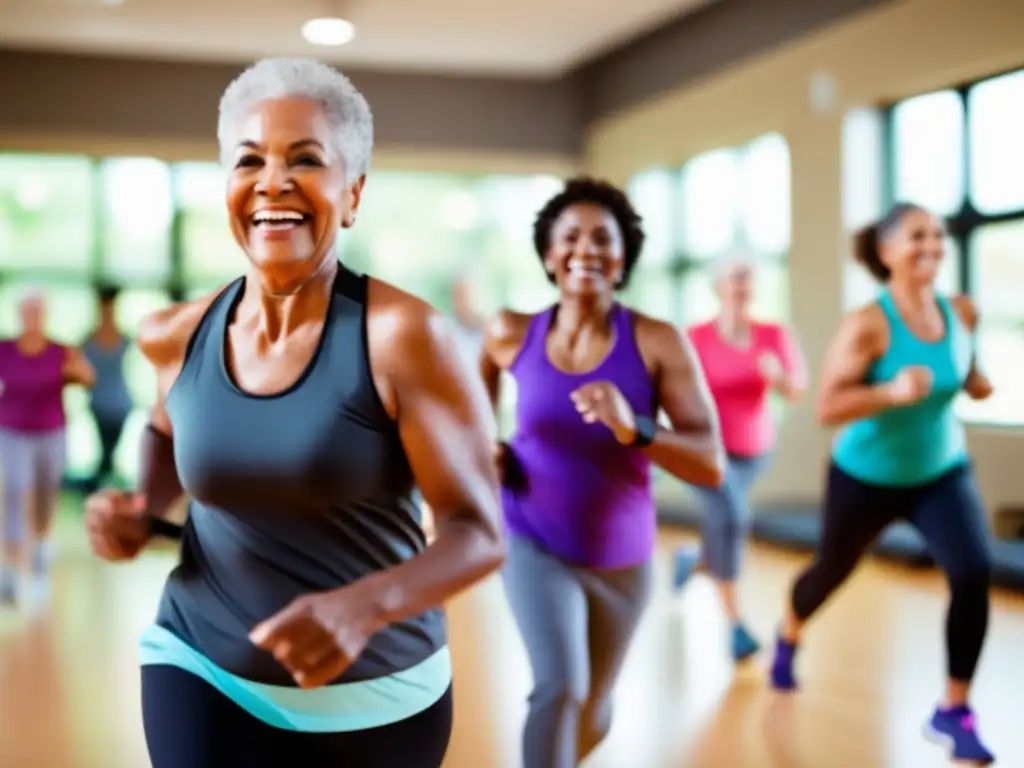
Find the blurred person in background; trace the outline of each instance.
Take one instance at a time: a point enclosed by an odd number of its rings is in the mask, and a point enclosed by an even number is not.
[[[950,747],[954,760],[985,766],[995,759],[981,741],[968,697],[988,628],[991,560],[986,512],[975,482],[964,428],[953,407],[961,391],[976,400],[989,398],[994,388],[976,364],[973,336],[979,315],[968,296],[949,298],[936,292],[936,281],[945,252],[945,231],[939,219],[918,205],[904,203],[894,206],[877,224],[862,229],[854,239],[855,257],[884,287],[878,299],[846,315],[825,356],[818,403],[819,420],[827,427],[838,427],[827,473],[822,532],[814,560],[796,579],[788,600],[771,673],[771,684],[780,691],[795,691],[794,661],[808,621],[848,578],[879,534],[890,524],[904,518],[917,529],[949,583],[950,597],[945,629],[947,675],[944,696],[926,726],[927,735]]]
[[[508,444],[496,445],[496,457],[503,480],[503,506],[510,539],[508,560],[503,573],[506,595],[531,661],[533,684],[522,742],[524,768],[574,768],[602,742],[612,727],[612,697],[625,655],[651,595],[656,524],[651,465],[655,463],[681,480],[713,486],[720,482],[724,461],[713,404],[698,363],[684,335],[668,324],[629,309],[616,301],[616,292],[626,286],[645,241],[640,218],[622,191],[601,181],[576,177],[541,209],[534,224],[534,245],[542,267],[559,291],[558,303],[535,315],[502,310],[487,326],[481,368],[495,410],[499,402],[502,371],[508,371],[517,383],[516,429]],[[656,420],[663,410],[671,426],[661,427]]]
[[[782,324],[754,320],[750,311],[756,284],[755,261],[743,254],[734,254],[718,263],[714,272],[714,287],[719,300],[719,312],[715,318],[688,328],[688,335],[699,358],[717,409],[728,461],[723,484],[717,488],[693,487],[703,511],[701,547],[681,547],[675,555],[674,588],[681,589],[695,572],[707,572],[715,582],[730,625],[730,653],[738,663],[758,652],[759,644],[743,621],[735,588],[751,522],[750,489],[767,464],[776,439],[776,430],[770,407],[770,394],[776,394],[794,403],[806,390],[806,366],[794,333]]]
[[[472,280],[464,275],[453,282],[451,288],[451,297],[453,328],[453,336],[458,349],[467,367],[475,372],[478,368],[483,339],[484,319],[477,313],[473,296]],[[433,516],[428,504],[417,494],[422,514],[422,526],[429,542],[435,535]]]
[[[0,564],[0,602],[10,605],[17,602],[22,571],[30,554],[32,575],[42,584],[45,579],[49,560],[48,535],[57,504],[65,467],[66,440],[65,436],[66,418],[63,401],[63,388],[74,383],[91,388],[96,378],[92,367],[79,350],[55,342],[46,335],[46,304],[42,292],[32,287],[23,294],[18,305],[20,330],[15,339],[0,340],[0,470],[3,476],[3,560]]]
[[[90,493],[98,490],[102,483],[109,481],[113,473],[115,452],[121,437],[125,423],[132,410],[133,404],[125,379],[124,360],[132,341],[121,333],[116,321],[118,289],[113,286],[101,286],[97,291],[99,322],[82,347],[83,352],[95,371],[96,379],[90,394],[90,408],[94,418],[100,442],[101,456],[93,476],[88,483],[87,489]]]
[[[457,329],[457,340],[467,360],[472,360],[472,366],[476,368],[482,346],[485,320],[478,312],[473,294],[473,283],[469,277],[464,276],[455,280],[452,286],[452,304],[453,316]]]
[[[353,272],[337,261],[337,233],[355,224],[374,142],[370,105],[348,79],[327,65],[304,59],[267,59],[254,64],[228,86],[220,102],[218,137],[228,176],[225,195],[230,229],[249,262],[243,275],[207,297],[169,307],[146,320],[139,334],[139,348],[156,370],[159,396],[142,439],[143,464],[138,495],[105,489],[87,500],[86,525],[94,552],[111,561],[131,559],[146,547],[173,501],[186,492],[191,501],[178,565],[168,577],[156,618],[141,640],[143,724],[153,768],[254,768],[300,765],[309,768],[440,768],[452,728],[452,672],[443,604],[500,567],[504,559],[498,483],[491,450],[496,434],[481,381],[462,361],[445,317],[424,302],[386,283]],[[436,536],[427,546],[413,495],[417,486],[435,514]]]

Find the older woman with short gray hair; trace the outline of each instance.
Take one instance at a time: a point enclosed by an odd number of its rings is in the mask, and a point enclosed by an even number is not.
[[[751,486],[765,467],[775,442],[775,427],[769,405],[769,395],[774,393],[790,401],[798,400],[806,386],[805,364],[795,336],[784,324],[754,319],[751,309],[755,284],[756,260],[746,253],[730,253],[713,265],[712,277],[720,308],[716,317],[688,328],[688,335],[700,360],[719,414],[723,442],[728,455],[724,483],[718,488],[694,487],[703,512],[701,549],[684,548],[676,552],[674,586],[681,589],[695,571],[705,571],[714,579],[731,626],[730,637],[731,654],[738,663],[758,652],[759,644],[743,622],[735,590],[751,518],[749,495]]]
[[[290,765],[360,768],[439,768],[447,748],[452,722],[451,673],[442,604],[499,567],[504,559],[497,480],[490,449],[497,433],[482,384],[461,358],[443,317],[427,304],[389,285],[348,270],[334,254],[338,229],[354,225],[373,148],[373,123],[368,103],[347,78],[324,64],[300,59],[271,59],[257,63],[226,88],[217,129],[228,174],[227,201],[231,231],[249,261],[245,274],[210,296],[161,311],[145,321],[138,345],[158,373],[158,400],[142,442],[147,460],[137,495],[104,490],[87,501],[87,525],[93,550],[107,560],[132,559],[159,531],[168,508],[184,491],[192,499],[178,567],[169,576],[156,619],[141,641],[143,718],[153,768],[242,768]],[[417,486],[433,511],[437,535],[427,545],[413,494]]]

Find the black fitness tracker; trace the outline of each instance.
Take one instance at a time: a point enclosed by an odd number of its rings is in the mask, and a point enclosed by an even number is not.
[[[635,416],[635,422],[636,432],[635,437],[632,443],[633,447],[646,447],[652,444],[655,438],[657,430],[657,423],[653,418],[646,416]]]

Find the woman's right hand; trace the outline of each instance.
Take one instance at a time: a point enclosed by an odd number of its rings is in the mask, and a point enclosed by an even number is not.
[[[893,405],[900,406],[912,405],[922,400],[930,393],[933,382],[933,373],[928,367],[915,365],[906,367],[900,370],[896,376],[887,386],[889,396]]]
[[[104,489],[87,497],[85,507],[85,525],[90,545],[94,553],[102,559],[112,562],[120,562],[133,559],[141,552],[151,537],[151,526],[145,511],[144,500],[137,494],[111,489]]]

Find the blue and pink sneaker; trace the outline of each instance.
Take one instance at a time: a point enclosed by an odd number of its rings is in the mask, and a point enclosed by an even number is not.
[[[938,707],[925,728],[925,736],[931,741],[942,744],[950,748],[953,760],[969,762],[978,765],[988,765],[994,762],[994,755],[983,745],[977,732],[975,717],[971,709],[965,705],[956,707]]]

